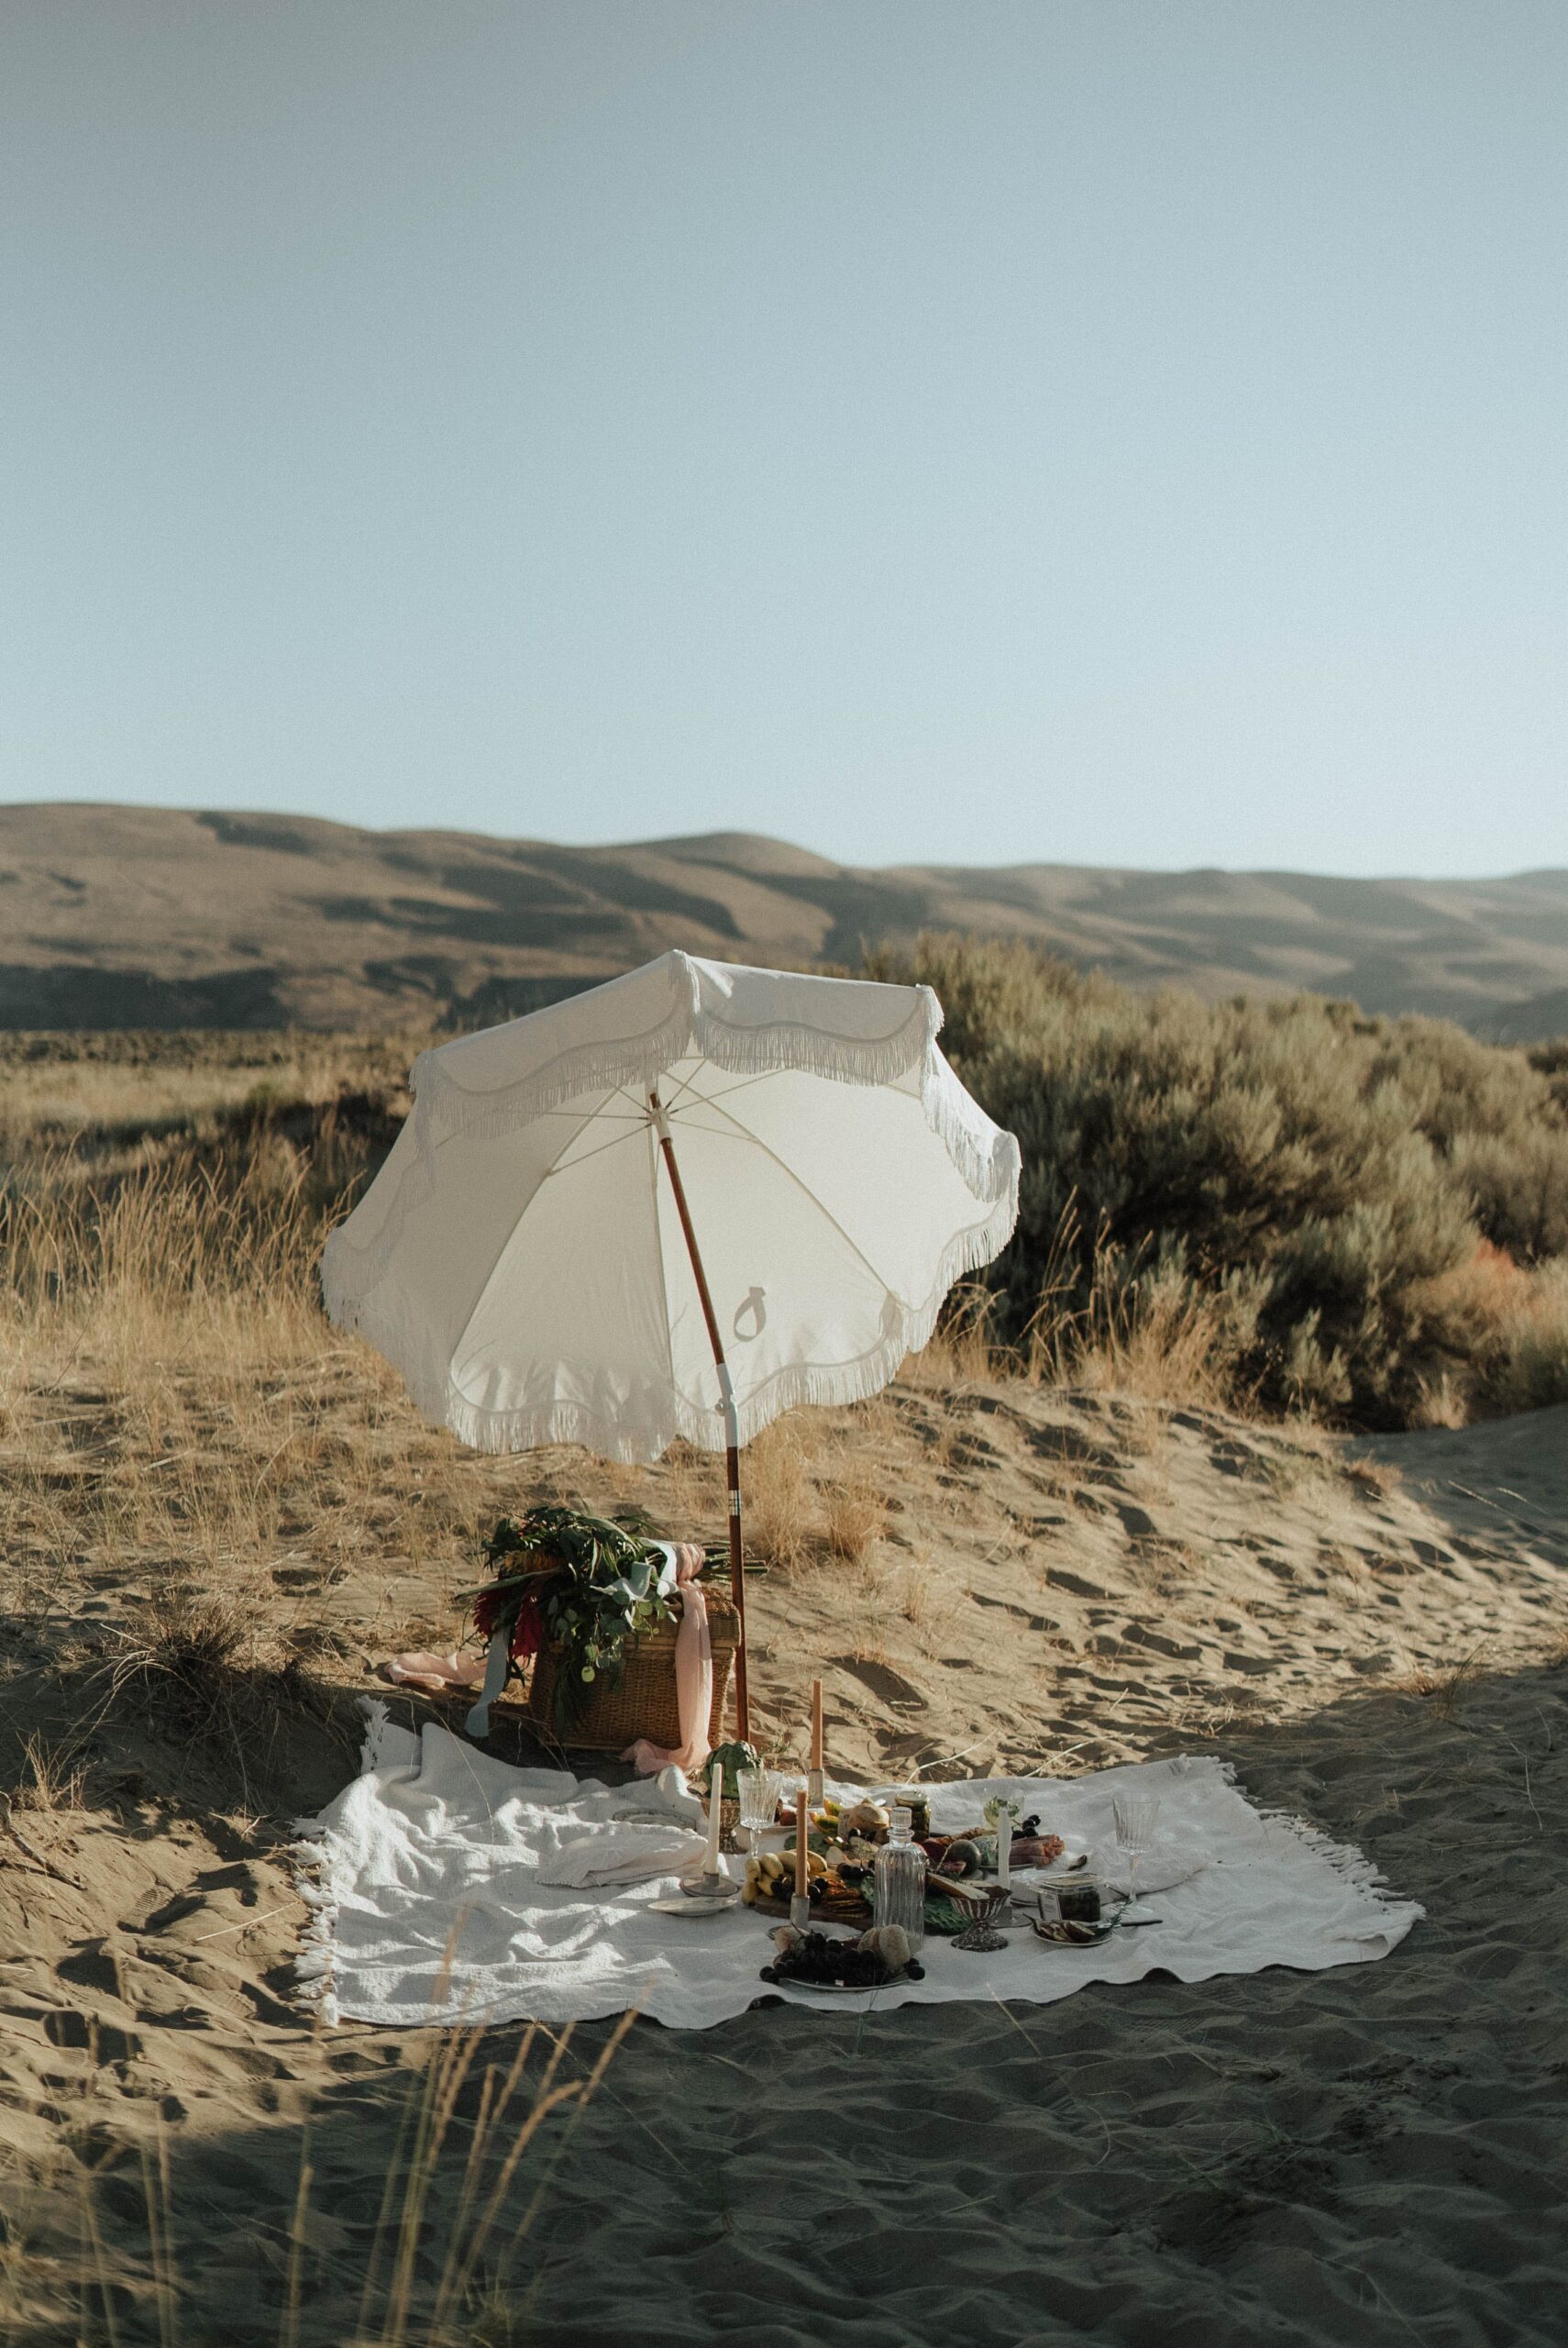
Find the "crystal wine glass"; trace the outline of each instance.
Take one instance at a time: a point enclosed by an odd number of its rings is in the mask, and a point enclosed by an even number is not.
[[[736,1779],[739,1800],[739,1822],[750,1837],[759,1831],[772,1826],[776,1819],[779,1796],[784,1782],[781,1773],[760,1767],[755,1770],[738,1770]]]
[[[1112,1794],[1112,1806],[1116,1844],[1129,1862],[1129,1900],[1121,1921],[1141,1922],[1138,1912],[1138,1864],[1154,1842],[1161,1804],[1160,1794],[1142,1789],[1131,1789]]]

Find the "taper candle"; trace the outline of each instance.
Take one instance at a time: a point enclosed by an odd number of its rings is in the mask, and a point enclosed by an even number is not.
[[[823,1701],[821,1678],[812,1680],[811,1763],[808,1785],[808,1796],[811,1806],[820,1808],[824,1797]]]
[[[797,1898],[806,1898],[808,1894],[808,1856],[809,1805],[806,1787],[802,1786],[798,1789],[796,1807],[796,1843],[795,1893]]]
[[[1012,1819],[1010,1806],[1004,1803],[998,1818],[997,1854],[997,1874],[999,1888],[1004,1890],[1010,1888],[1010,1844],[1012,1833]]]

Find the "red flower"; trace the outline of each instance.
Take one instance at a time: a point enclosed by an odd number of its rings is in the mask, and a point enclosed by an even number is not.
[[[472,1604],[472,1615],[476,1632],[487,1641],[494,1633],[499,1622],[509,1610],[511,1592],[502,1586],[496,1586],[480,1592]]]
[[[542,1611],[536,1595],[530,1590],[524,1595],[513,1630],[510,1651],[514,1661],[533,1656],[539,1651],[544,1629]]]

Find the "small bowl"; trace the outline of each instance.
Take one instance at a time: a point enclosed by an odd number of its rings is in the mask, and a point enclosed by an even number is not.
[[[1109,1939],[1117,1927],[1119,1917],[1114,1916],[1099,1923],[1058,1919],[1045,1922],[1036,1918],[1032,1921],[1031,1928],[1034,1935],[1050,1945],[1085,1947],[1099,1945]]]

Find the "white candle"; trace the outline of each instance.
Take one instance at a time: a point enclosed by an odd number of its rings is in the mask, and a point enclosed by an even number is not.
[[[997,1873],[999,1886],[1004,1889],[1010,1888],[1010,1847],[1012,1820],[1010,1807],[1004,1803],[999,1811],[997,1844]]]
[[[723,1771],[716,1757],[711,1764],[707,1844],[704,1872],[711,1876],[720,1873],[721,1813],[723,1787]]]

